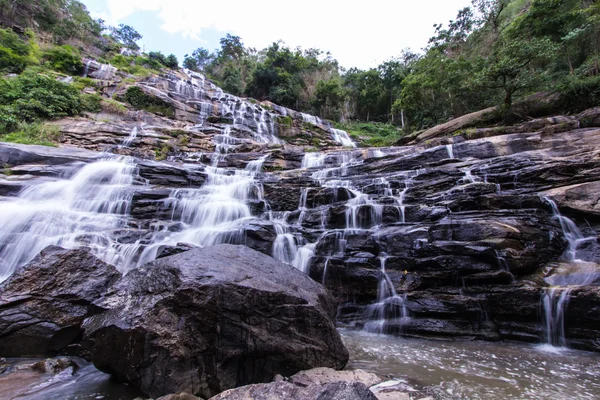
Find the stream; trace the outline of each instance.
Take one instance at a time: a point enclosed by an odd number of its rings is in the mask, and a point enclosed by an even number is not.
[[[379,375],[385,379],[401,381],[410,390],[425,391],[438,400],[551,399],[600,399],[600,355],[595,353],[553,347],[546,345],[533,345],[514,342],[498,342],[440,341],[404,338],[345,329],[340,329],[342,337],[350,353],[349,369],[362,369]],[[101,399],[106,400],[133,400],[141,395],[129,386],[112,381],[110,377],[81,360],[76,361],[81,366],[71,377],[59,374],[52,377],[29,371],[0,374],[0,399],[27,400],[50,399],[73,400]],[[26,360],[12,360],[12,366]]]

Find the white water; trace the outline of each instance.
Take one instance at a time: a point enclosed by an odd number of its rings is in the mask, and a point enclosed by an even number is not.
[[[405,304],[407,295],[399,296],[396,291],[394,285],[386,271],[386,262],[388,257],[385,253],[380,256],[380,264],[381,266],[379,280],[377,298],[376,302],[370,305],[366,308],[364,317],[368,320],[364,328],[366,331],[378,333],[385,333],[387,323],[393,322],[401,326],[410,320],[410,315],[409,311]]]
[[[138,133],[138,127],[133,127],[129,135],[123,142],[122,146],[125,147],[130,147],[133,142],[137,137]]]
[[[589,285],[600,279],[600,270],[599,266],[584,259],[585,255],[581,251],[582,246],[589,243],[596,243],[597,237],[585,237],[575,223],[570,219],[562,215],[556,203],[546,196],[544,200],[551,206],[554,218],[559,221],[564,237],[568,244],[567,248],[563,254],[563,258],[566,264],[565,273],[561,274],[561,270],[556,271],[556,275],[545,279],[554,286],[544,289],[541,301],[544,318],[544,342],[548,345],[557,348],[567,348],[567,339],[565,333],[565,320],[569,301],[569,297],[573,287]]]
[[[111,231],[125,227],[133,193],[131,189],[135,166],[130,158],[116,158],[103,160],[87,165],[74,172],[71,178],[35,185],[25,189],[17,199],[0,202],[0,224],[3,228],[0,232],[0,281],[5,280],[17,267],[30,261],[43,249],[50,245],[57,245],[67,248],[74,248],[83,245],[89,246],[101,258],[110,263],[115,263],[115,244],[109,237]]]

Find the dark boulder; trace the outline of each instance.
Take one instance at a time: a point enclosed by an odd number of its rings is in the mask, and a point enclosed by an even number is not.
[[[66,250],[55,246],[45,249],[30,263],[16,270],[14,274],[0,286],[0,355],[7,357],[18,357],[57,354],[82,335],[81,324],[85,318],[105,310],[97,302],[121,275],[115,268],[103,262],[94,256],[89,249]]]
[[[130,383],[154,397],[171,393],[189,392],[207,398],[228,389],[252,383],[268,382],[277,374],[288,375],[319,366],[342,369],[348,360],[348,354],[335,327],[334,319],[336,308],[330,295],[319,285],[296,269],[243,246],[220,245],[202,249],[196,249],[158,260],[132,271],[115,284],[112,295],[105,300],[112,308],[109,312],[89,318],[85,324],[84,346],[91,350],[91,357],[96,367]]]

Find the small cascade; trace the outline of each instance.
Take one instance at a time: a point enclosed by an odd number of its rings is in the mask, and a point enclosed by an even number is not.
[[[399,296],[396,291],[392,281],[386,271],[386,262],[389,257],[385,254],[380,255],[380,265],[381,265],[376,303],[367,306],[365,318],[369,321],[365,324],[364,329],[370,332],[379,333],[385,333],[389,327],[387,326],[392,323],[397,326],[401,326],[407,323],[410,318],[410,314],[406,304],[406,296]]]
[[[199,108],[199,120],[198,125],[203,126],[207,119],[212,115],[213,111],[213,105],[212,103],[202,102],[198,102],[197,104]]]
[[[368,194],[365,194],[355,189],[348,189],[355,196],[346,203],[346,229],[352,231],[377,227],[382,224],[383,206],[372,200]],[[369,215],[368,219],[363,215],[361,215],[361,210],[364,206],[369,208]]]
[[[298,248],[296,256],[293,261],[292,264],[294,267],[303,272],[308,274],[311,260],[314,255],[315,255],[316,243],[310,243]]]
[[[319,168],[325,166],[325,160],[328,154],[316,152],[312,152],[310,153],[305,153],[303,158],[301,168]]]
[[[88,75],[91,63],[92,63],[92,60],[87,60],[87,63],[86,61],[82,77],[86,78]]]
[[[453,159],[455,158],[454,154],[453,145],[451,144],[449,144],[445,146],[448,156],[449,159]]]
[[[333,135],[334,140],[338,143],[342,144],[342,146],[347,147],[351,147],[355,148],[357,146],[356,145],[351,139],[346,131],[341,130],[333,128],[330,128],[330,130]]]
[[[597,238],[595,236],[591,237],[584,237],[580,230],[573,221],[561,214],[556,203],[548,197],[544,197],[544,200],[552,207],[553,215],[559,222],[564,236],[568,243],[568,247],[562,257],[567,261],[582,261],[578,256],[578,252],[583,244],[590,242],[594,242]],[[584,284],[587,282],[583,282],[580,284]]]
[[[130,147],[133,142],[137,137],[138,133],[138,127],[133,127],[129,135],[123,142],[121,146],[122,147],[126,147],[124,148]]]
[[[278,260],[291,265],[297,256],[298,252],[298,247],[294,235],[290,232],[289,227],[286,221],[287,213],[284,213],[283,219],[277,219],[269,218],[273,221],[277,236],[273,244],[272,256]]]
[[[463,170],[464,174],[465,174],[464,177],[459,180],[458,184],[464,185],[481,182],[481,178],[478,177],[473,175],[471,170],[467,168]]]
[[[569,300],[569,296],[572,289],[568,288],[552,288],[546,290],[542,296],[542,302],[544,313],[544,342],[550,346],[559,347],[567,347],[564,324],[565,314]]]
[[[217,135],[213,136],[213,140],[215,143],[215,150],[213,154],[211,162],[213,166],[217,166],[220,161],[224,160],[226,154],[235,149],[238,145],[238,139],[232,136],[231,133],[232,128],[231,125],[227,125],[223,128],[223,132],[221,135]]]
[[[600,271],[597,265],[584,260],[585,254],[581,251],[584,244],[595,243],[597,239],[595,236],[585,237],[574,222],[561,214],[557,204],[549,197],[542,198],[551,206],[554,218],[559,221],[564,237],[569,245],[563,254],[563,259],[567,266],[566,273],[558,273],[546,278],[545,281],[551,284],[551,287],[544,289],[541,300],[544,318],[544,340],[546,344],[551,346],[566,347],[567,343],[564,324],[570,293],[573,287],[589,285],[600,279]]]
[[[370,150],[370,157],[375,158],[382,158],[386,156],[386,153],[378,149],[374,149]]]

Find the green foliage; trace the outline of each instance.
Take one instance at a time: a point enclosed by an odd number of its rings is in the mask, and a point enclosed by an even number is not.
[[[33,39],[20,37],[20,36],[8,29],[0,29],[0,72],[17,73],[21,73],[27,66],[39,63],[34,54],[36,49]]]
[[[46,36],[50,35],[56,43],[63,43],[73,38],[88,42],[97,40],[105,26],[103,20],[96,20],[91,17],[85,5],[75,0],[22,0],[14,1],[2,0],[0,4],[0,22],[6,25],[27,27],[44,32]]]
[[[117,27],[111,28],[111,33],[114,38],[126,47],[133,50],[139,50],[139,47],[136,42],[142,39],[142,35],[138,32],[132,27],[128,25],[121,24]]]
[[[128,88],[125,94],[124,99],[136,109],[164,115],[168,117],[172,117],[175,115],[175,111],[172,105],[154,96],[147,94],[140,88],[136,86]]]
[[[67,45],[53,47],[43,52],[43,59],[52,69],[72,75],[80,75],[83,70],[83,63],[79,51]]]
[[[194,50],[191,56],[187,54],[184,57],[183,67],[197,72],[203,71],[205,67],[213,61],[214,57],[207,49],[203,48],[199,48]]]
[[[127,73],[137,76],[148,76],[154,73],[158,73],[162,66],[159,62],[150,58],[141,56],[127,56],[119,54],[113,57],[110,61],[110,64]]]
[[[243,93],[244,85],[242,73],[241,69],[237,68],[233,63],[228,63],[223,73],[223,84],[222,88],[227,92],[238,96]]]
[[[0,132],[10,132],[15,130],[19,122],[32,122],[75,115],[81,111],[82,104],[79,91],[74,87],[56,80],[55,78],[42,73],[36,69],[29,69],[18,77],[6,78],[0,78]]]
[[[168,56],[163,55],[161,52],[149,52],[146,63],[152,63],[151,67],[155,69],[161,69],[163,66],[172,69],[178,68],[178,61],[175,55],[172,54]]]
[[[19,123],[14,131],[4,134],[0,134],[0,141],[22,144],[34,145],[55,146],[60,136],[60,130],[55,126],[42,123]]]
[[[319,81],[317,84],[313,102],[313,105],[320,115],[324,118],[334,120],[339,120],[342,116],[344,103],[346,99],[346,94],[342,86],[341,78],[334,78],[327,81]]]
[[[94,113],[99,113],[102,109],[101,104],[102,100],[101,96],[97,94],[83,94],[82,99],[81,106],[82,110],[87,111]]]
[[[96,88],[97,84],[96,81],[90,78],[84,77],[75,77],[72,86],[74,86],[77,90],[81,91],[85,88],[87,87]]]
[[[128,110],[126,106],[115,100],[111,99],[102,99],[100,105],[102,110],[107,113],[111,114],[122,115],[126,114]]]
[[[371,147],[384,147],[394,145],[402,135],[402,132],[397,129],[394,125],[374,122],[369,123],[361,122],[348,122],[344,123],[335,123],[336,128],[345,130],[355,140],[362,146]]]

